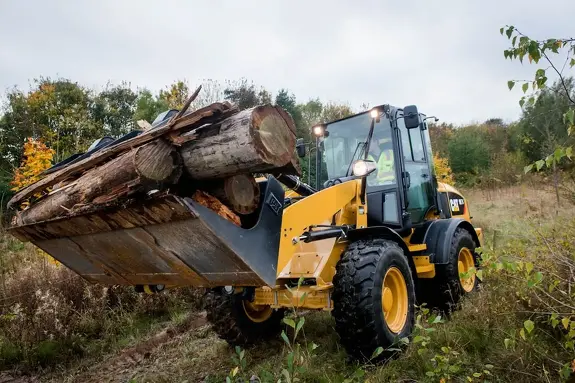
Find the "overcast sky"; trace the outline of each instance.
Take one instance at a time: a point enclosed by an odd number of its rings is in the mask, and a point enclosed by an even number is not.
[[[511,23],[524,32],[538,38],[574,36],[575,0],[561,0],[375,1],[293,1],[191,1],[94,0],[90,1],[0,0],[0,89],[15,86],[27,89],[30,80],[38,76],[64,77],[97,89],[107,82],[129,81],[133,87],[142,86],[157,90],[178,79],[187,79],[192,86],[207,78],[223,81],[246,77],[274,92],[281,88],[289,88],[301,102],[313,97],[350,103],[356,109],[364,102],[372,105],[388,103],[400,106],[416,103],[424,114],[437,115],[443,121],[461,124],[499,116],[509,121],[518,118],[520,90],[508,91],[506,83],[509,79],[531,78],[536,67],[504,60],[503,51],[509,44],[499,33],[500,26]]]

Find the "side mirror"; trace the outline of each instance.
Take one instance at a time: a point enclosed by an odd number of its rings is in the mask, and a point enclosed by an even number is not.
[[[417,107],[414,105],[408,105],[410,106],[405,106],[403,110],[404,118],[405,125],[407,129],[412,129],[417,128],[420,126],[420,122],[419,113]]]
[[[305,144],[303,138],[298,138],[296,141],[296,149],[298,157],[302,158],[305,157],[306,151]]]

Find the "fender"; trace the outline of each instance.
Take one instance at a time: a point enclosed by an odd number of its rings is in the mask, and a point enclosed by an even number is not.
[[[451,218],[447,219],[440,219],[432,221],[428,227],[424,237],[423,241],[427,246],[430,258],[430,262],[436,264],[446,264],[448,261],[449,250],[451,245],[451,240],[457,228],[464,228],[470,233],[477,247],[481,247],[480,242],[476,232],[470,222],[460,218]]]
[[[362,238],[371,237],[376,237],[388,239],[398,243],[404,252],[406,256],[410,254],[409,250],[402,237],[394,230],[388,227],[384,226],[372,226],[365,228],[355,229],[348,231],[347,236],[350,240],[354,240]]]

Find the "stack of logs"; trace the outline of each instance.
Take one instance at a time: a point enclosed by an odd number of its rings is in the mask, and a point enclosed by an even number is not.
[[[295,153],[295,125],[291,116],[278,106],[264,105],[241,111],[234,105],[228,102],[218,102],[194,111],[186,111],[200,89],[199,87],[179,112],[171,118],[155,127],[144,121],[138,122],[144,131],[132,138],[104,148],[81,160],[46,175],[35,183],[19,191],[9,202],[9,207],[17,211],[12,220],[12,226],[32,224],[52,219],[75,216],[125,201],[137,194],[173,190],[190,190],[189,184],[193,185],[193,199],[217,211],[221,215],[239,225],[239,215],[253,213],[259,205],[260,191],[253,174],[264,173],[279,173],[299,175],[300,171]]]

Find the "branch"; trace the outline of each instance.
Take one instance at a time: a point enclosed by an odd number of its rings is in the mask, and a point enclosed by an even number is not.
[[[543,50],[541,51],[543,55],[550,64],[553,69],[555,70],[559,77],[566,93],[566,95],[570,102],[575,105],[575,100],[572,99],[571,96],[569,89],[568,89],[563,76],[561,72],[557,69],[553,63],[546,54]]]

